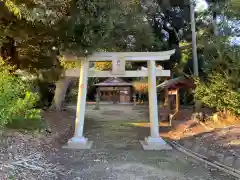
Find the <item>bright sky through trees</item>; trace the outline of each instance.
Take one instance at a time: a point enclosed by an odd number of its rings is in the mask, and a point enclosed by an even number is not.
[[[202,11],[206,9],[207,9],[208,6],[205,0],[196,0],[197,6],[196,4],[196,9],[194,10],[198,11]]]
[[[196,6],[195,11],[203,11],[207,9],[208,7],[208,5],[205,0],[196,0]],[[240,37],[234,36],[236,37],[232,37],[231,40],[232,44],[240,44]],[[231,22],[231,25],[237,27],[239,27],[239,23],[240,25],[239,21],[235,21],[237,22]]]

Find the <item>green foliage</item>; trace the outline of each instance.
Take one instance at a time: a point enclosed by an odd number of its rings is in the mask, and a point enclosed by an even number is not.
[[[228,41],[221,38],[215,38],[208,42],[205,46],[204,57],[205,55],[205,62],[204,66],[205,76],[201,77],[201,82],[198,78],[197,82],[197,86],[195,95],[197,99],[201,100],[207,106],[215,108],[220,111],[224,110],[228,110],[235,114],[240,115],[240,91],[239,93],[240,82],[239,78],[240,74],[240,61],[239,63],[240,55],[240,46],[231,46]]]
[[[239,11],[240,5],[240,1],[238,0],[225,0],[225,6],[220,6],[222,10],[223,8],[224,13],[228,18],[233,19],[238,19],[239,21],[240,15]]]
[[[204,58],[205,56],[204,69],[205,73],[211,75],[213,72],[218,73],[223,75],[224,79],[226,79],[229,83],[230,88],[237,90],[240,86],[240,82],[239,78],[240,74],[239,68],[240,70],[240,63],[239,58],[240,60],[240,47],[238,46],[234,46],[228,45],[231,43],[225,38],[211,38],[205,45]]]
[[[59,40],[63,42],[62,45],[61,51],[68,51],[76,55],[81,56],[86,52],[91,53],[99,49],[104,49],[108,51],[129,51],[138,49],[139,51],[144,48],[141,46],[147,46],[151,47],[152,42],[153,38],[151,36],[151,28],[148,23],[149,22],[144,21],[145,14],[144,14],[138,1],[125,1],[127,0],[119,1],[111,0],[107,1],[105,0],[101,1],[97,0],[90,1],[82,0],[78,0],[70,11],[70,17],[65,22],[65,30]],[[145,40],[143,42],[140,38]]]
[[[65,69],[78,68],[76,67],[80,68],[81,66],[81,61],[77,61],[77,59],[75,60],[66,59],[65,57],[59,57],[60,65]]]
[[[48,0],[43,0],[39,1],[33,0],[28,0],[24,1],[20,0],[0,0],[0,30],[1,34],[0,45],[7,36],[11,37],[17,45],[18,60],[21,69],[26,69],[37,74],[44,73],[47,78],[56,80],[54,73],[55,71],[50,71],[54,66],[61,69],[59,66],[66,68],[74,68],[81,65],[75,61],[67,62],[55,58],[68,53],[77,57],[83,57],[86,53],[90,54],[98,49],[103,49],[107,51],[143,51],[152,47],[152,43],[157,43],[149,25],[144,19],[145,15],[142,10],[140,3],[134,0],[130,1],[124,0],[120,1],[110,0],[105,0],[101,1],[97,0],[90,1],[86,0],[79,0],[75,1],[69,0],[58,0],[54,1]],[[59,71],[57,71],[57,76],[59,76]]]
[[[95,64],[95,68],[96,70],[105,71],[113,69],[112,68],[112,62],[108,61],[104,62],[96,62]]]
[[[73,81],[70,85],[66,94],[65,101],[67,103],[77,103],[77,99],[79,87],[79,81],[77,80],[73,80]],[[89,84],[88,82],[88,89],[89,87],[90,86],[91,86],[90,82]],[[88,80],[89,82],[90,77]]]
[[[34,107],[38,100],[38,96],[37,94],[32,92],[32,88],[31,83],[27,82],[23,80],[19,77],[15,75],[9,73],[10,68],[4,65],[1,65],[0,70],[0,125],[0,129],[2,129],[8,124],[13,124],[16,122],[23,121],[27,119],[30,120],[35,121],[39,121],[41,118],[40,114],[40,110],[34,108]],[[27,128],[27,124],[25,124],[26,126]]]
[[[196,81],[197,83],[197,87],[195,91],[195,95],[197,99],[200,99],[203,103],[209,107],[214,108],[215,108],[219,111],[229,110],[231,112],[237,115],[240,115],[240,93],[234,90],[229,86],[231,86],[224,76],[216,73],[208,77],[208,81],[204,83],[203,83],[198,80]]]
[[[9,0],[1,0],[1,2],[4,2],[6,7],[7,7],[10,12],[11,12],[16,16],[20,18],[21,18],[21,11],[19,7],[17,6],[16,5],[13,1]]]

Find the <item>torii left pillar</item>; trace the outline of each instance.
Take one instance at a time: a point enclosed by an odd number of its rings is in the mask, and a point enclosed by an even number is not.
[[[82,60],[81,63],[80,74],[79,85],[78,96],[76,113],[75,126],[75,132],[74,137],[69,140],[67,146],[63,147],[65,148],[76,149],[90,149],[93,143],[92,141],[88,141],[88,139],[83,136],[83,132],[85,115],[86,104],[87,88],[88,76],[89,62],[86,60]]]

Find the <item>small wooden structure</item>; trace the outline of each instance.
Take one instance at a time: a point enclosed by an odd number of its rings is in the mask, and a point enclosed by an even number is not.
[[[178,114],[180,107],[180,101],[179,90],[180,88],[187,89],[193,89],[195,88],[195,84],[193,80],[190,78],[186,76],[181,76],[183,77],[180,77],[168,80],[164,82],[157,86],[158,90],[159,91],[164,90],[165,92],[165,100],[164,107],[165,105],[168,109],[168,114],[167,118],[169,121],[169,122],[171,126],[172,119]]]
[[[100,98],[100,102],[101,101],[113,102],[114,104],[119,103],[130,103],[132,98],[132,84],[123,80],[124,79],[113,77],[115,78],[109,78],[106,80],[100,83],[94,85],[97,87],[97,93]]]

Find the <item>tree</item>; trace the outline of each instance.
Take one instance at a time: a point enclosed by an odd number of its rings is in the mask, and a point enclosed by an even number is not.
[[[201,62],[202,72],[200,78],[197,82],[197,85],[195,97],[202,101],[205,105],[210,107],[215,108],[219,111],[224,111],[226,110],[238,115],[239,113],[239,107],[237,103],[239,96],[239,82],[237,76],[239,76],[239,45],[233,45],[231,41],[231,37],[239,36],[239,28],[236,20],[239,19],[239,14],[234,7],[239,7],[239,3],[236,1],[221,1],[208,1],[210,7],[207,11],[203,13],[201,19],[205,26],[209,26],[212,22],[206,21],[211,16],[213,20],[213,31],[208,28],[199,28],[198,32],[198,36],[199,40],[198,48],[202,55]],[[216,22],[217,17],[220,21]]]
[[[2,132],[3,128],[7,125],[18,122],[19,123],[20,123],[26,120],[30,120],[29,123],[35,124],[41,121],[40,109],[35,109],[37,100],[38,100],[38,94],[32,92],[32,87],[33,89],[32,83],[22,79],[22,78],[16,75],[11,74],[10,72],[12,68],[1,61],[0,72],[0,87],[1,85],[0,94],[1,107],[0,114],[0,132]]]
[[[10,64],[16,65],[17,68],[26,69],[40,77],[52,77],[48,81],[57,81],[61,75],[62,65],[66,68],[68,63],[60,63],[53,47],[59,51],[59,55],[66,53],[70,53],[80,57],[86,52],[90,53],[100,48],[111,50],[112,48],[121,50],[129,48],[129,44],[126,40],[135,30],[128,30],[142,24],[133,23],[130,29],[126,23],[143,21],[139,19],[133,14],[137,14],[139,9],[138,4],[134,1],[124,1],[118,2],[114,0],[108,1],[88,1],[84,0],[72,1],[66,1],[60,0],[52,2],[48,0],[36,1],[30,0],[26,1],[16,0],[18,1],[5,0],[1,0],[1,10],[0,19],[2,23],[1,30],[4,34],[2,40],[8,40],[3,45],[2,55],[5,61],[10,60]],[[120,38],[117,34],[125,33],[124,38]],[[57,72],[56,76],[53,72]]]
[[[206,46],[210,47],[204,51],[205,58],[207,59],[204,66],[205,76],[201,79],[197,81],[196,97],[200,100],[206,105],[210,107],[215,108],[219,111],[223,111],[227,110],[236,115],[239,115],[240,111],[239,103],[239,89],[240,83],[239,79],[240,71],[239,72],[240,65],[239,60],[240,54],[240,50],[239,46],[233,46],[229,44],[229,41],[223,38],[213,38],[212,42],[209,42]]]
[[[161,50],[174,49],[176,50],[175,55],[171,56],[170,61],[163,62],[162,66],[163,65],[165,69],[171,69],[180,61],[181,57],[181,52],[179,46],[180,41],[181,41],[184,30],[189,19],[189,4],[184,1],[164,0],[160,0],[154,1],[143,1],[143,7],[146,12],[148,21],[152,27],[156,38],[156,44],[157,46],[153,46],[152,50],[159,51]],[[160,47],[159,43],[165,41]]]
[[[51,47],[54,43],[56,37],[53,27],[59,20],[64,14],[64,11],[59,8],[63,7],[61,5],[62,0],[57,2],[61,3],[53,7],[55,8],[50,8],[51,5],[54,5],[49,1],[45,0],[40,3],[34,3],[34,1],[29,0],[24,2],[19,0],[15,1],[5,0],[1,0],[2,5],[1,8],[0,18],[1,24],[1,37],[3,41],[7,40],[10,45],[10,50],[12,45],[18,48],[18,57],[29,57],[24,59],[25,61],[28,60],[35,65],[39,65],[35,62],[40,59],[51,55]],[[53,15],[59,13],[59,18]],[[44,64],[46,67],[46,61]],[[25,63],[19,62],[21,64]],[[8,53],[9,55],[12,53]]]
[[[182,28],[183,24],[181,20],[181,16],[177,15],[177,9],[167,9],[164,16],[161,18],[165,21],[160,28],[157,20],[159,12],[157,12],[152,19],[152,14],[146,16],[146,13],[139,4],[134,1],[129,2],[123,1],[113,8],[113,5],[109,10],[105,3],[101,4],[101,12],[95,10],[99,8],[99,4],[93,2],[89,2],[80,1],[85,4],[85,6],[82,4],[76,9],[84,7],[81,11],[89,15],[83,17],[76,13],[77,10],[72,10],[73,12],[69,21],[72,28],[69,32],[67,28],[67,34],[75,40],[75,43],[64,41],[65,43],[61,51],[65,49],[69,50],[77,56],[81,55],[85,52],[91,52],[99,48],[108,51],[155,51],[164,50],[161,37],[163,37],[161,31],[164,28],[168,30],[170,34],[168,42],[169,49],[175,48],[177,53],[171,57],[174,65],[179,60],[180,54],[178,46],[179,44],[178,34],[176,30],[178,31]],[[107,20],[111,26],[110,27],[102,25],[97,25],[96,19],[103,16],[107,17],[109,12],[109,18]],[[85,39],[84,32],[90,32],[96,27],[93,34]],[[106,67],[107,63],[99,63],[101,69]],[[82,22],[89,22],[87,26],[81,24],[81,19],[85,19]],[[172,28],[167,26],[169,20],[175,28]],[[167,61],[165,67],[170,68]],[[80,24],[73,24],[78,21]],[[144,20],[146,17],[148,21]],[[71,18],[72,20],[74,23],[71,23]],[[102,38],[98,39],[100,35]],[[142,65],[141,63],[136,66]],[[87,28],[87,31],[83,28]],[[63,36],[66,39],[70,39]],[[71,48],[68,47],[70,44]],[[95,14],[91,13],[95,12]]]
[[[11,37],[17,45],[17,63],[21,68],[25,68],[35,73],[40,77],[51,77],[48,81],[58,82],[65,78],[60,78],[63,70],[68,67],[67,63],[59,62],[59,56],[70,53],[76,56],[84,56],[100,49],[107,51],[157,51],[175,48],[176,52],[169,62],[164,62],[164,67],[172,69],[181,58],[179,43],[181,39],[181,34],[185,33],[185,25],[189,20],[188,4],[183,1],[178,1],[174,0],[168,1],[143,1],[140,3],[137,1],[116,1],[114,0],[106,1],[68,0],[67,1],[59,0],[53,2],[49,0],[36,1],[32,0],[24,1],[18,0],[14,1],[8,0],[1,0],[0,2],[4,5],[0,17],[2,24],[1,28],[5,30],[3,37]],[[169,37],[165,43],[163,39],[166,38],[167,33]],[[65,88],[55,88],[59,90]]]

